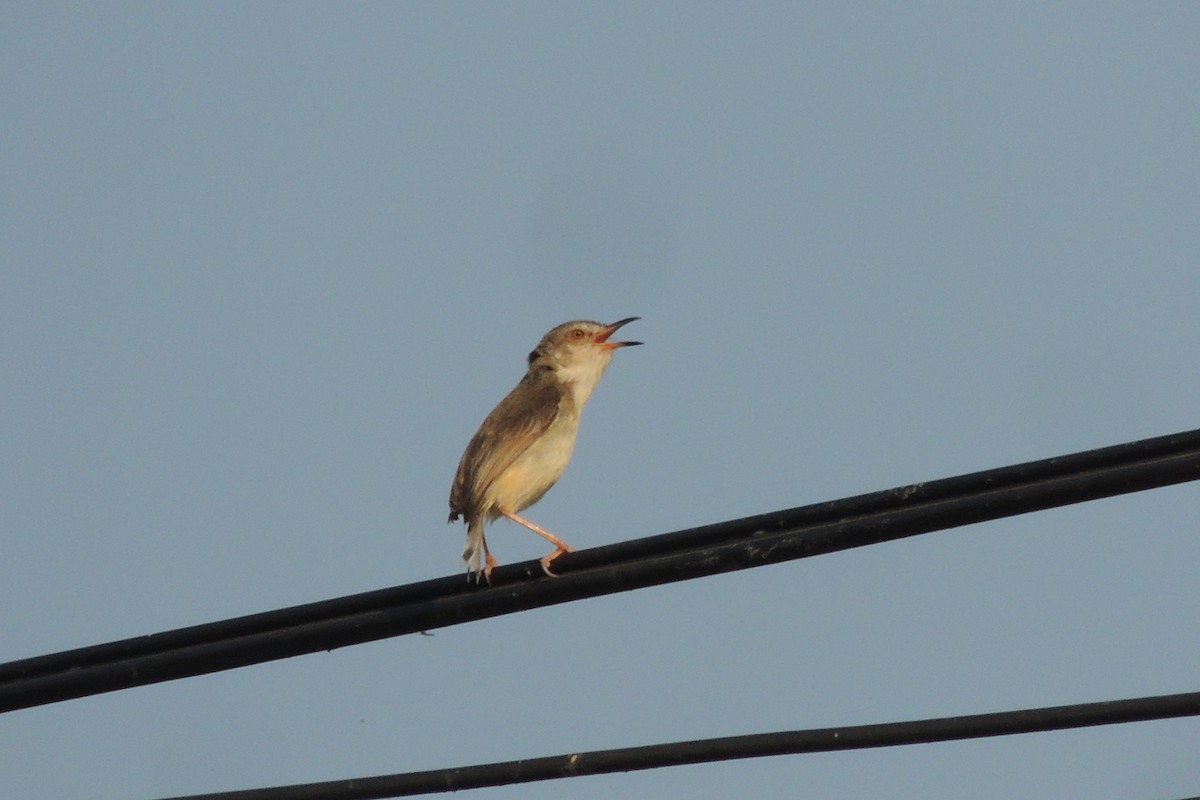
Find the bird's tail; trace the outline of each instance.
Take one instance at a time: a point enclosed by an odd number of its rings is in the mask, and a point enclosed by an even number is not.
[[[468,573],[474,573],[477,581],[481,572],[483,556],[486,545],[484,537],[484,529],[483,518],[469,520],[467,527],[467,542],[462,554],[462,559],[467,565]]]

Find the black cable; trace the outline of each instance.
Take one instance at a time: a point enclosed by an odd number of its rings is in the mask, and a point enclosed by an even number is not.
[[[569,754],[464,767],[296,785],[194,795],[168,800],[372,800],[574,777],[766,756],[861,749],[948,741],[1200,715],[1200,692],[902,722],[746,735]]]
[[[574,600],[799,558],[1037,510],[1200,479],[1200,434],[1198,430],[848,498],[566,554],[555,562],[560,578],[545,578],[536,560],[495,569],[492,586],[477,586],[459,575],[12,662],[0,666],[0,712],[351,645]]]

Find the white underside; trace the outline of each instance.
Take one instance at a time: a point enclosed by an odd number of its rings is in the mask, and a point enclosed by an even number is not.
[[[612,350],[597,350],[567,366],[560,367],[555,374],[572,392],[571,412],[561,412],[548,429],[497,478],[487,492],[484,507],[488,509],[491,520],[499,516],[499,508],[518,513],[538,501],[562,475],[571,459],[578,429],[580,413],[611,360]]]
[[[545,433],[500,474],[488,489],[484,506],[490,509],[489,517],[493,519],[499,515],[499,509],[518,512],[537,502],[561,476],[572,457],[579,419],[565,419],[560,415]]]

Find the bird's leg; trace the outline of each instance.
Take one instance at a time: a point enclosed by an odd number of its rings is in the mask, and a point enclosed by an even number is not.
[[[485,562],[483,571],[483,575],[487,583],[491,585],[490,575],[491,571],[497,564],[496,558],[492,555],[486,541],[486,536],[481,536],[483,549],[485,554]]]
[[[542,567],[548,576],[556,577],[549,567],[554,560],[565,553],[574,552],[574,548],[560,538],[534,523],[513,512],[501,508],[500,513],[507,518],[525,527],[550,541],[556,547],[555,551],[543,557],[540,561]]]

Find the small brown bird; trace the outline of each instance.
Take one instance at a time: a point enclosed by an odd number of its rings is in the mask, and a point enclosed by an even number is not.
[[[551,576],[550,565],[559,555],[574,550],[565,541],[518,514],[541,499],[561,476],[572,456],[581,412],[617,348],[638,345],[642,342],[610,341],[611,334],[639,317],[631,317],[608,325],[591,321],[569,321],[550,330],[528,356],[528,371],[515,388],[488,415],[462,455],[449,497],[451,523],[462,516],[467,524],[467,544],[461,556],[478,581],[482,552],[484,578],[490,582],[490,572],[496,564],[484,536],[484,525],[503,515],[549,540],[557,549],[541,559],[542,568]]]

